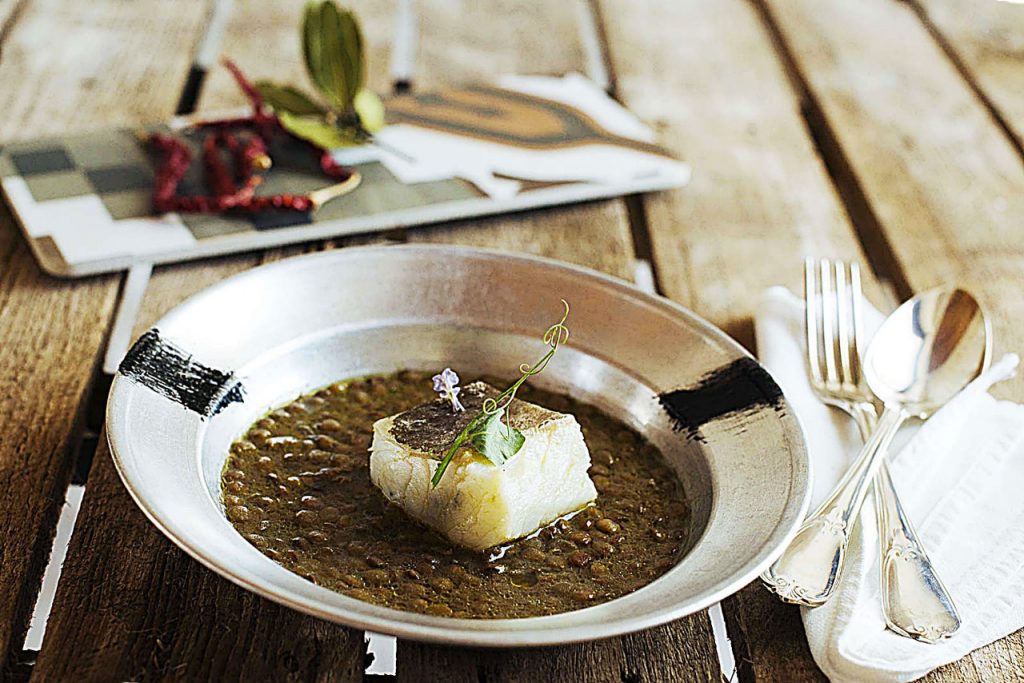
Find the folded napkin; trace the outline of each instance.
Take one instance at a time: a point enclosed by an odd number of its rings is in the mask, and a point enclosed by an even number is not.
[[[802,610],[809,646],[818,665],[832,681],[910,681],[1024,626],[1024,454],[1024,405],[994,399],[987,391],[993,384],[1013,375],[1018,362],[1017,355],[1006,355],[923,425],[907,427],[899,436],[889,462],[896,487],[930,557],[959,610],[963,623],[959,632],[940,644],[923,644],[887,631],[881,609],[876,522],[871,499],[867,501],[852,539],[846,569],[834,597],[822,607]],[[764,292],[754,321],[760,358],[782,387],[805,431],[814,479],[812,509],[825,498],[859,450],[862,442],[851,420],[836,409],[826,407],[816,398],[807,381],[803,336],[803,300],[778,287]],[[883,317],[867,304],[865,327],[873,335]]]

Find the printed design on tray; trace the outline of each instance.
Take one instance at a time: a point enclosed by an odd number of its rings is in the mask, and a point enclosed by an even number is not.
[[[9,205],[49,270],[63,270],[64,263],[85,262],[106,258],[112,253],[131,256],[165,251],[174,252],[192,248],[196,240],[186,225],[176,216],[153,217],[149,208],[154,175],[149,159],[130,132],[121,129],[67,137],[11,144],[0,151],[0,182]]]
[[[153,213],[153,186],[159,161],[140,138],[140,133],[172,133],[200,157],[202,138],[187,117],[141,131],[121,129],[10,144],[0,149],[0,188],[45,270],[55,274],[81,275],[125,268],[135,262],[159,263],[314,239],[491,214],[685,185],[689,169],[652,143],[654,133],[582,75],[511,77],[500,80],[500,87],[475,86],[391,99],[386,104],[389,122],[371,143],[334,151],[337,162],[358,170],[363,182],[356,190],[311,212],[275,211],[240,213]],[[305,195],[324,186],[324,176],[306,144],[287,136],[275,136],[268,151],[274,161],[256,195]],[[203,164],[192,163],[177,187],[182,196],[204,192]]]
[[[534,149],[553,149],[595,144],[615,145],[649,153],[670,156],[663,148],[643,141],[613,134],[581,110],[563,103],[517,91],[480,85],[461,88],[450,88],[428,93],[398,96],[387,103],[387,121],[391,124],[402,123],[425,127],[452,134],[471,137],[500,144],[519,146]]]
[[[6,198],[29,237],[36,241],[37,250],[53,261],[47,269],[62,270],[64,266],[119,256],[147,256],[196,248],[201,241],[231,236],[257,235],[260,231],[374,217],[396,211],[427,207],[438,203],[479,199],[482,194],[466,183],[455,179],[409,185],[400,182],[377,161],[357,165],[365,184],[344,201],[329,202],[314,213],[264,212],[249,214],[180,214],[152,215],[152,189],[155,163],[133,130],[119,130],[9,145],[0,152],[0,179]],[[303,144],[283,136],[272,146],[275,162],[258,194],[304,194],[324,186],[323,177]],[[192,164],[181,184],[183,192],[199,192],[203,182],[201,164]],[[201,140],[181,129],[175,133],[196,151]],[[166,126],[150,128],[166,132]]]

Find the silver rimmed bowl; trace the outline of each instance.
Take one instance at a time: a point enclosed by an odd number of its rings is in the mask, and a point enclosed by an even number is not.
[[[129,492],[150,520],[176,544],[212,570],[257,594],[319,617],[356,627],[418,640],[481,646],[546,645],[596,639],[651,627],[703,609],[748,584],[775,559],[804,516],[809,492],[807,456],[799,427],[772,378],[727,335],[680,306],[593,271],[550,260],[491,251],[440,246],[389,246],[345,249],[284,260],[231,277],[178,305],[136,343],[115,377],[107,410],[107,430],[116,466]],[[450,365],[466,376],[507,373],[540,350],[539,334],[560,314],[562,297],[571,303],[571,341],[535,383],[596,405],[639,430],[663,451],[681,478],[693,510],[689,549],[678,565],[648,586],[611,602],[554,616],[493,620],[456,619],[403,612],[353,599],[316,585],[276,564],[243,539],[226,519],[220,500],[220,475],[231,443],[265,412],[308,391],[345,378],[408,368],[434,370]]]

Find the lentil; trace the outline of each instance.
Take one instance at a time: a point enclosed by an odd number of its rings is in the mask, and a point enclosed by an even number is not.
[[[420,613],[471,618],[516,618],[559,613],[610,600],[645,586],[677,563],[686,547],[689,513],[680,484],[661,454],[638,434],[589,405],[525,385],[518,394],[523,399],[576,415],[594,460],[591,475],[600,492],[596,505],[554,522],[537,535],[482,553],[455,547],[441,536],[416,524],[395,506],[389,504],[369,480],[367,455],[374,421],[434,398],[428,373],[407,372],[337,383],[263,416],[231,448],[222,479],[222,497],[229,520],[247,540],[267,556],[313,582],[361,600]],[[508,383],[489,379],[497,387]]]

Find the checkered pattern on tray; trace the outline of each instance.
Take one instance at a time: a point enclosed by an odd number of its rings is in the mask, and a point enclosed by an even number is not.
[[[53,259],[63,263],[55,269],[128,256],[144,260],[147,255],[173,252],[185,254],[197,250],[203,242],[230,235],[237,238],[279,228],[298,228],[376,215],[446,202],[478,198],[482,195],[470,185],[457,179],[407,185],[398,181],[379,162],[358,165],[364,181],[353,193],[332,201],[310,214],[274,210],[255,214],[184,214],[152,215],[151,194],[155,174],[154,161],[132,130],[116,130],[45,140],[11,144],[0,149],[0,182],[11,206],[42,259]],[[304,194],[333,182],[320,171],[311,150],[283,136],[269,150],[275,163],[257,192],[261,194]],[[196,139],[190,139],[195,158],[178,191],[183,194],[208,194],[202,179],[202,165]]]

